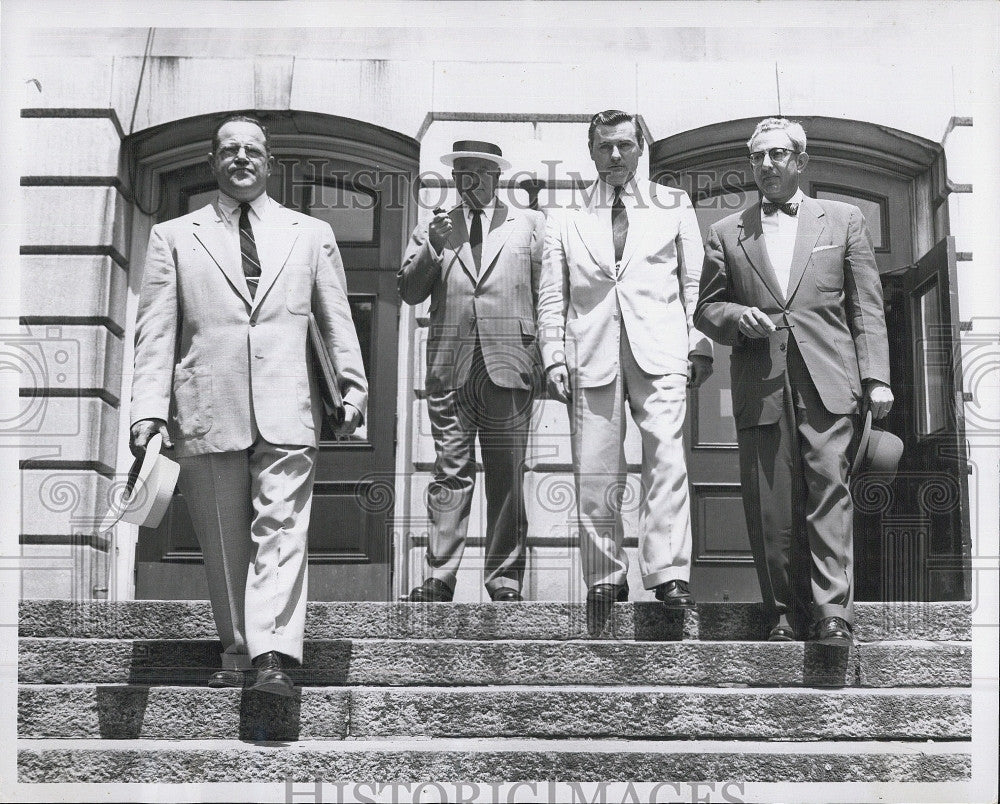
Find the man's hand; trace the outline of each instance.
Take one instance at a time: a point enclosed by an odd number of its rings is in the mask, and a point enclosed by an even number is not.
[[[701,386],[712,374],[714,370],[712,359],[704,355],[696,354],[691,354],[689,358],[688,381],[688,387],[697,388]]]
[[[172,448],[173,444],[170,439],[165,421],[161,419],[145,419],[135,422],[130,428],[130,450],[135,457],[142,457],[145,453],[148,442],[156,433],[161,433],[163,448]]]
[[[428,228],[428,232],[430,243],[435,252],[440,253],[444,247],[453,230],[451,219],[447,213],[441,211],[436,214],[430,222]]]
[[[864,405],[870,409],[874,420],[879,420],[885,417],[891,409],[894,399],[893,395],[890,388],[887,384],[874,380],[867,380],[865,383],[865,394]]]
[[[347,437],[353,434],[361,422],[361,414],[359,410],[349,403],[344,403],[345,415],[343,423],[335,429],[335,434],[339,437]]]
[[[756,307],[750,307],[745,310],[738,322],[738,330],[744,337],[756,339],[768,337],[776,331],[776,327],[769,316]]]
[[[568,404],[570,400],[570,390],[569,377],[567,367],[563,364],[555,364],[546,372],[547,388],[550,397],[564,403]]]

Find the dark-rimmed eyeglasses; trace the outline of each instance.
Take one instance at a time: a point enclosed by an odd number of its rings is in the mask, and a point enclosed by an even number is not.
[[[788,160],[792,155],[798,152],[785,148],[776,147],[763,151],[757,151],[749,154],[749,160],[753,166],[760,166],[763,162],[765,154],[769,157],[771,162],[775,164],[782,164]]]

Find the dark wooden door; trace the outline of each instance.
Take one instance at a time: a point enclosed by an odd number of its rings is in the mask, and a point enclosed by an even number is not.
[[[399,300],[394,283],[404,240],[405,210],[393,193],[383,196],[370,180],[370,166],[337,158],[286,152],[279,155],[267,188],[270,195],[286,206],[328,221],[334,229],[345,267],[350,304],[363,355],[370,391],[366,422],[352,438],[338,441],[324,428],[319,448],[309,540],[309,600],[386,600],[390,594],[392,561],[390,532],[393,501]],[[158,529],[141,529],[136,558],[136,597],[142,599],[206,599],[207,585],[201,566],[201,554],[182,495],[178,492]],[[157,218],[164,221],[205,205],[215,196],[215,184],[206,162],[181,168],[164,176]]]

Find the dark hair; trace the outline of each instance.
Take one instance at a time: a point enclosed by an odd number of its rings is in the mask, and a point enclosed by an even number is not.
[[[219,133],[224,126],[232,122],[245,122],[253,124],[260,128],[264,138],[265,148],[269,153],[269,134],[267,129],[261,120],[256,116],[246,113],[235,113],[225,116],[214,129],[212,141],[212,152],[217,153],[220,144],[219,137]]]
[[[588,150],[592,149],[595,133],[597,126],[612,126],[627,122],[632,123],[635,130],[635,134],[640,152],[644,149],[644,138],[637,121],[637,117],[620,110],[613,109],[599,112],[591,117],[588,133]]]

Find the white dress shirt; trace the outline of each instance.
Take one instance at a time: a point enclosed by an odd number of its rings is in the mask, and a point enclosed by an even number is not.
[[[797,233],[798,217],[788,215],[779,209],[769,215],[765,215],[762,208],[761,215],[762,229],[768,256],[777,277],[779,287],[787,298],[791,266]],[[805,195],[799,188],[786,203],[800,204]]]
[[[481,225],[484,244],[490,231],[492,220],[496,210],[496,198],[494,197],[487,205],[482,208]],[[463,215],[465,220],[467,232],[471,235],[471,231],[473,216],[471,207],[463,201],[462,206]],[[443,256],[441,252],[437,251],[428,238],[427,243],[428,248],[435,258],[439,260]]]
[[[616,187],[606,182],[603,178],[599,178],[595,184],[595,196],[594,200],[600,225],[606,232],[612,232],[613,227],[612,214]],[[633,212],[638,204],[635,189],[635,179],[634,177],[621,186],[620,197],[630,224],[634,219]],[[615,263],[616,275],[620,269],[620,263]],[[626,236],[626,245],[629,240]]]
[[[236,265],[242,265],[242,259],[239,229],[240,209],[240,202],[220,191],[218,195],[218,202],[217,206],[228,233],[233,258]],[[263,193],[251,202],[248,215],[254,234],[254,240],[260,254],[260,246],[261,238],[266,236],[266,231],[260,224],[264,221],[272,202],[267,193]]]

